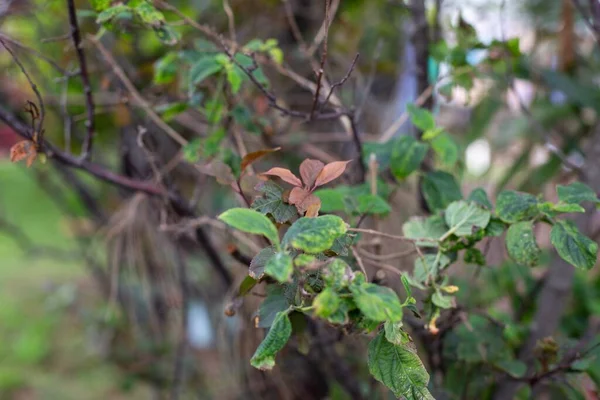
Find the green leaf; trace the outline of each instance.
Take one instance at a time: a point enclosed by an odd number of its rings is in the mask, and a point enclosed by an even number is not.
[[[238,292],[237,296],[244,296],[249,293],[251,289],[255,287],[258,283],[258,281],[252,277],[247,275],[238,288]]]
[[[169,83],[173,81],[177,75],[179,69],[177,64],[178,60],[178,55],[173,52],[169,52],[154,63],[154,75],[153,82],[156,84],[165,84]]]
[[[328,251],[328,253],[333,253],[338,256],[347,256],[350,248],[354,242],[356,237],[349,234],[345,234],[341,236],[336,238],[333,243],[332,247]]]
[[[275,318],[278,313],[287,309],[290,307],[291,303],[285,294],[286,292],[286,285],[278,285],[272,284],[267,286],[267,296],[260,306],[257,313],[256,327],[261,328],[267,328],[271,326]]]
[[[432,130],[436,127],[435,120],[434,116],[427,110],[418,107],[413,104],[407,104],[407,110],[413,124],[422,131]]]
[[[304,217],[297,220],[288,230],[283,238],[283,242],[285,246],[291,245],[292,247],[314,254],[324,251],[332,247],[335,239],[346,233],[347,227],[344,221],[339,217],[332,215],[319,216],[321,217],[311,218]]]
[[[218,62],[214,55],[212,55],[203,57],[196,62],[191,68],[189,74],[189,78],[190,82],[196,85],[200,83],[209,77],[219,72],[224,68],[222,64]]]
[[[502,360],[493,364],[497,367],[501,369],[507,373],[511,376],[518,379],[524,377],[527,371],[527,365],[523,362],[519,360]]]
[[[367,142],[363,143],[362,163],[366,166],[368,166],[370,161],[371,155],[372,153],[374,155],[379,166],[379,170],[383,171],[387,169],[390,165],[395,141],[390,141],[386,143],[371,142]]]
[[[501,220],[508,223],[513,223],[534,218],[538,213],[537,205],[538,201],[536,197],[531,194],[513,191],[503,191],[497,196],[496,209],[496,213]]]
[[[569,185],[565,186],[561,185],[557,185],[557,193],[560,200],[565,203],[574,204],[578,204],[585,201],[589,201],[595,203],[600,202],[595,192],[588,186],[580,182],[574,182]]]
[[[484,254],[479,249],[472,247],[467,249],[466,250],[464,254],[464,259],[465,263],[470,264],[475,264],[481,266],[485,266],[486,264],[486,260]]]
[[[397,322],[402,320],[402,306],[398,297],[392,289],[371,283],[365,283],[361,284],[354,284],[350,286],[350,291],[352,292],[354,300],[361,311],[368,319],[380,322],[388,321]]]
[[[458,161],[459,155],[459,148],[457,144],[450,135],[446,133],[442,133],[433,139],[431,143],[432,148],[438,157],[442,164],[448,166],[452,166]]]
[[[257,349],[251,359],[251,365],[258,369],[265,370],[269,370],[273,368],[275,364],[275,356],[285,345],[288,341],[291,335],[292,327],[287,311],[278,312],[274,321],[266,336]]]
[[[473,234],[475,229],[484,229],[489,222],[491,216],[490,212],[482,208],[475,203],[461,200],[452,203],[446,208],[445,215],[445,220],[450,229],[446,235],[447,237],[450,232],[457,236],[469,236]]]
[[[538,203],[538,210],[545,215],[551,218],[563,213],[581,213],[586,212],[584,208],[578,204],[574,203],[562,203],[554,204],[550,202]]]
[[[104,10],[109,7],[110,7],[111,3],[112,0],[91,0],[91,3],[94,9],[99,12]]]
[[[339,289],[347,287],[351,280],[352,276],[352,271],[346,262],[338,258],[335,258],[326,266],[323,272],[323,278],[326,283],[330,286],[334,288]]]
[[[315,314],[320,317],[327,318],[334,314],[338,309],[341,303],[341,299],[333,289],[328,287],[316,296],[314,300],[313,305],[315,308]]]
[[[415,259],[415,264],[413,274],[414,280],[419,283],[426,284],[430,277],[434,277],[437,276],[439,272],[449,265],[450,261],[449,257],[442,253],[435,254],[426,254]]]
[[[417,241],[416,244],[422,247],[437,247],[437,243],[431,240],[438,240],[445,234],[448,229],[442,217],[438,216],[433,216],[426,218],[414,217],[405,223],[403,225],[403,232],[406,237],[412,239],[432,239],[430,240]]]
[[[489,199],[487,194],[483,188],[477,188],[472,191],[467,200],[470,201],[474,202],[490,210],[493,208],[491,201]]]
[[[284,189],[280,187],[280,186],[269,180],[256,186],[256,190],[263,193],[263,196],[256,198],[252,204],[252,208],[264,214],[271,214],[277,223],[286,223],[298,215],[296,207],[292,205],[288,204],[283,201],[283,195]]]
[[[282,283],[290,281],[293,272],[293,268],[292,257],[285,253],[277,253],[270,258],[267,262],[265,266],[264,272],[268,275],[274,278],[278,281]]]
[[[172,120],[178,115],[185,111],[188,107],[188,104],[183,102],[177,102],[173,103],[166,104],[156,108],[156,111],[161,114],[162,119],[166,122],[170,122]]]
[[[311,255],[307,254],[298,254],[294,259],[294,265],[301,267],[307,266],[317,261],[317,258]]]
[[[421,136],[421,140],[426,141],[431,141],[437,138],[444,133],[444,128],[438,127],[433,129],[425,131]]]
[[[338,187],[336,188],[320,189],[314,192],[314,195],[318,197],[321,201],[321,212],[328,213],[340,211],[344,211],[346,208],[346,204],[345,200],[347,196],[347,190],[342,190]]]
[[[357,203],[358,203],[352,213],[353,214],[363,215],[364,214],[383,215],[387,214],[391,211],[391,207],[388,202],[379,196],[370,194],[362,194],[357,197]]]
[[[164,15],[151,4],[145,1],[134,7],[134,11],[139,17],[143,23],[152,27],[157,28],[163,25],[165,21]]]
[[[231,88],[232,94],[237,94],[240,89],[245,76],[241,74],[240,68],[234,68],[233,66],[230,68],[226,68],[226,76]]]
[[[496,218],[492,217],[488,225],[485,230],[485,236],[499,237],[503,234],[506,227],[506,225],[500,220]]]
[[[576,267],[589,270],[594,267],[597,258],[598,244],[581,233],[573,222],[566,220],[560,220],[556,222],[551,231],[551,242],[556,249],[559,255],[566,261]]]
[[[402,321],[393,323],[395,322],[386,321],[384,325],[384,329],[385,335],[386,340],[395,345],[402,346],[408,344],[411,340],[408,334],[402,329],[403,325]]]
[[[110,21],[117,16],[122,13],[131,11],[131,8],[125,5],[121,4],[116,5],[106,9],[98,14],[96,21],[97,24],[103,24]]]
[[[462,196],[460,188],[454,177],[448,173],[440,171],[434,171],[428,173],[423,179],[421,185],[424,197],[429,207],[432,212],[445,209],[452,201],[460,200]]]
[[[218,218],[232,227],[248,233],[263,235],[269,239],[278,249],[280,245],[277,229],[269,219],[262,214],[254,210],[242,208],[234,208],[228,210],[221,214]]]
[[[391,159],[391,170],[394,176],[399,180],[403,180],[419,168],[429,148],[427,144],[421,142],[410,136],[404,135],[394,141]]]
[[[438,291],[435,291],[432,296],[431,299],[433,304],[438,307],[442,309],[448,309],[454,307],[453,298],[453,297],[444,295]]]
[[[401,346],[395,345],[386,340],[384,332],[380,332],[369,344],[368,355],[368,362],[369,370],[375,379],[382,383],[392,391],[396,397],[411,400],[435,400],[428,390],[429,375],[418,356],[414,347],[411,343]]]

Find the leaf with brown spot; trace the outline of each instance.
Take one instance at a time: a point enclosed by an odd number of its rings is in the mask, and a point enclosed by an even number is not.
[[[10,162],[18,162],[26,158],[26,164],[29,168],[35,160],[37,156],[37,150],[35,145],[33,141],[28,140],[24,140],[17,143],[11,147],[10,152]]]
[[[290,193],[289,199],[289,203],[295,205],[299,212],[303,214],[313,205],[318,205],[317,212],[319,208],[320,210],[321,201],[318,197],[314,195],[309,191],[302,188],[297,187],[292,189]]]
[[[302,181],[297,177],[289,170],[283,168],[275,167],[264,173],[262,175],[276,176],[289,183],[295,186],[302,187]]]
[[[246,154],[243,158],[241,164],[241,170],[242,172],[251,164],[266,155],[280,150],[280,147],[276,147],[278,148],[260,150]]]
[[[347,166],[352,160],[346,161],[340,161],[332,162],[326,165],[319,174],[316,179],[315,183],[315,187],[321,186],[332,181],[337,178],[343,174]]]
[[[306,188],[311,189],[313,186],[317,177],[326,165],[319,160],[307,159],[301,163],[300,168],[300,174]]]

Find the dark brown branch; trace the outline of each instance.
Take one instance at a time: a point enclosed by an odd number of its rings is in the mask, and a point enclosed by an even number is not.
[[[355,67],[357,62],[360,55],[361,54],[357,53],[352,62],[345,76],[339,81],[332,84],[329,92],[325,99],[322,103],[322,107],[327,104],[328,104],[331,97],[334,92],[335,88],[340,87],[344,85],[351,75]]]
[[[85,56],[83,48],[81,36],[77,19],[76,10],[73,0],[67,0],[69,16],[69,20],[72,38],[80,67],[80,73],[86,100],[87,119],[85,123],[86,129],[86,134],[82,149],[81,158],[84,160],[88,159],[91,155],[95,133],[94,113],[94,103],[92,90]]]
[[[357,151],[358,155],[358,161],[361,175],[359,180],[364,183],[366,181],[367,171],[366,167],[362,161],[363,151],[362,142],[360,138],[355,116],[354,114],[350,115],[352,135],[353,141]]]

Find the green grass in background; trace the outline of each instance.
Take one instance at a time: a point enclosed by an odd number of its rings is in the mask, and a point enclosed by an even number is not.
[[[12,398],[21,394],[28,398],[48,400],[92,399],[144,399],[150,397],[147,388],[137,387],[128,393],[122,390],[123,383],[122,372],[106,362],[93,350],[94,343],[85,319],[95,312],[89,301],[82,304],[82,298],[95,298],[93,282],[88,278],[84,264],[75,257],[66,261],[44,257],[31,257],[0,229],[0,398]],[[75,243],[67,231],[65,218],[56,205],[36,183],[34,174],[23,166],[0,162],[0,217],[19,226],[36,245],[58,248],[67,252],[76,249]]]

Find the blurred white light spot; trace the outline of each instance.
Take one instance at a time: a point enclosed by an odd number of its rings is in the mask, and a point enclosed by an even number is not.
[[[199,349],[209,348],[212,344],[214,339],[212,326],[209,314],[205,304],[199,301],[195,301],[190,303],[188,314],[189,323],[188,326],[188,338],[192,347]]]
[[[487,140],[483,139],[478,139],[470,144],[467,148],[465,156],[466,158],[466,167],[470,174],[477,176],[481,176],[489,169],[491,162],[491,149]]]

